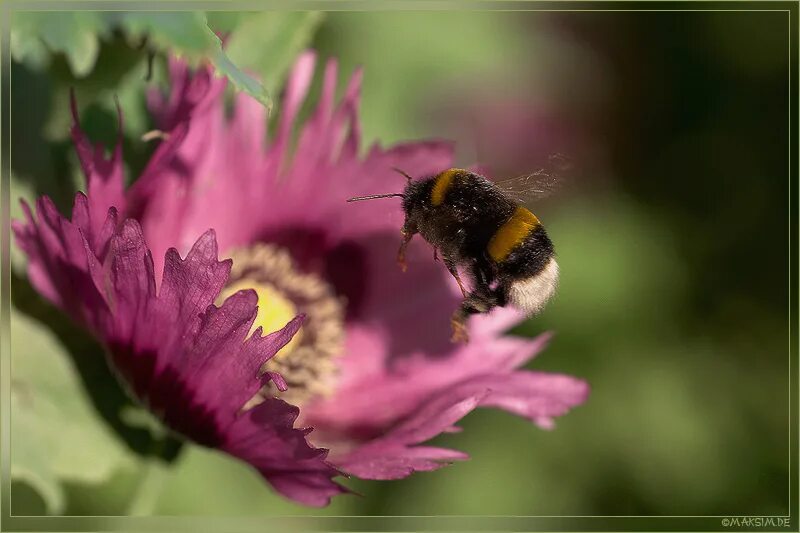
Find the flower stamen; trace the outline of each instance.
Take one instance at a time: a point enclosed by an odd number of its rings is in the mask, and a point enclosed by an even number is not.
[[[259,243],[250,247],[235,249],[227,254],[234,260],[228,285],[220,295],[218,302],[240,290],[253,288],[258,296],[259,310],[253,328],[261,326],[265,334],[279,329],[297,314],[303,313],[307,316],[301,329],[290,342],[262,367],[262,372],[270,371],[280,373],[288,385],[288,391],[280,392],[272,382],[261,391],[260,395],[277,396],[296,405],[304,403],[312,397],[329,395],[332,391],[337,371],[336,357],[342,353],[344,338],[344,326],[345,306],[332,287],[315,275],[301,272],[297,269],[288,251],[274,245]],[[261,399],[254,399],[245,407],[251,407]]]

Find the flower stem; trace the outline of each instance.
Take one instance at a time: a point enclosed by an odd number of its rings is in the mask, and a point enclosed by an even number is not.
[[[143,460],[142,473],[140,480],[128,508],[128,516],[135,516],[152,515],[155,509],[167,475],[170,463],[176,459],[183,446],[182,441],[165,433],[155,437],[152,441],[150,452]]]
[[[152,515],[156,507],[167,472],[167,466],[157,454],[148,456],[143,465],[143,474],[130,503],[127,514],[130,516],[137,516]]]

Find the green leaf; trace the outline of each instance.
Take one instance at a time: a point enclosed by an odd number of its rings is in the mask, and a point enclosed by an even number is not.
[[[99,36],[105,34],[106,28],[100,13],[88,11],[73,11],[69,12],[15,12],[12,20],[11,35],[12,57],[19,61],[29,61],[35,68],[45,65],[43,43],[53,52],[60,52],[64,54],[74,74],[80,78],[86,75],[93,69],[99,50]]]
[[[191,63],[206,58],[210,60],[218,74],[226,76],[235,88],[243,91],[255,98],[270,110],[272,103],[267,90],[256,80],[246,74],[231,62],[222,48],[222,42],[208,25],[206,15],[200,11],[191,13],[124,13],[119,20],[120,25],[133,34],[148,35],[153,44],[165,50],[185,56]]]
[[[252,16],[252,13],[246,12],[224,11],[210,11],[206,13],[208,25],[212,30],[223,34],[227,34],[235,30],[239,25],[242,19]]]
[[[195,60],[212,53],[217,45],[214,34],[209,35],[205,15],[201,12],[134,12],[132,13],[113,13],[108,15],[108,22],[124,29],[132,36],[147,37],[149,43],[153,44],[162,49],[171,50]]]
[[[33,13],[17,13],[12,24],[12,55],[16,61],[24,61],[33,68],[41,68],[49,63],[47,51],[64,52],[74,76],[84,77],[90,73],[95,66],[100,48],[100,38],[111,34],[113,29],[122,29],[126,32],[128,46],[142,49],[143,55],[145,46],[186,58],[193,66],[204,60],[210,61],[218,74],[226,76],[235,89],[241,90],[250,95],[270,109],[271,101],[268,91],[255,79],[249,76],[228,58],[217,35],[209,28],[205,14],[201,12],[81,12]],[[276,60],[279,67],[291,59],[281,56]],[[286,50],[294,50],[297,46],[293,40]],[[286,38],[295,35],[290,32]],[[305,43],[304,38],[297,43]]]
[[[323,13],[303,11],[293,12],[279,11],[269,11],[246,16],[233,33],[226,47],[226,51],[230,60],[236,64],[254,71],[261,75],[262,80],[271,92],[275,92],[281,86],[285,75],[297,54],[309,44],[323,17]]]
[[[244,73],[232,63],[220,46],[215,52],[211,58],[217,73],[226,76],[236,89],[241,90],[253,97],[267,108],[268,112],[271,112],[272,106],[272,101],[267,90],[258,81]]]
[[[132,467],[135,460],[122,441],[98,417],[87,396],[66,352],[50,333],[19,312],[11,312],[11,478],[26,482],[40,492],[50,513],[60,513],[64,507],[64,495],[61,479],[86,483],[102,483],[120,469]]]
[[[50,62],[50,55],[43,41],[34,33],[30,32],[20,31],[16,26],[12,26],[10,34],[10,42],[11,54],[14,61],[27,64],[33,70],[38,71],[42,70],[48,66]],[[15,17],[19,15],[15,13]]]

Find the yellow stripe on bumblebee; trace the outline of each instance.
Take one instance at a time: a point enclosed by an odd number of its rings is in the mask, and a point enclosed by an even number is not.
[[[504,261],[516,247],[520,245],[525,239],[540,223],[539,219],[530,211],[520,206],[515,209],[510,219],[503,224],[495,233],[490,240],[487,246],[487,250],[491,258],[498,263]]]
[[[440,206],[444,201],[445,195],[452,185],[455,177],[460,173],[465,173],[465,170],[456,168],[452,168],[442,172],[436,178],[431,194],[431,204],[434,206]]]

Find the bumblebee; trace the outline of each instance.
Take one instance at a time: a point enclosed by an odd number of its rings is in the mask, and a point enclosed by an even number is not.
[[[496,183],[479,174],[462,169],[452,168],[435,175],[416,180],[401,170],[393,169],[404,175],[408,181],[403,193],[382,194],[350,198],[348,202],[401,196],[405,220],[401,230],[402,239],[397,258],[400,267],[406,271],[405,251],[413,236],[418,234],[434,247],[434,260],[440,258],[458,284],[464,299],[451,318],[454,342],[468,342],[466,322],[470,315],[488,312],[495,307],[512,304],[530,316],[539,312],[556,291],[559,270],[555,258],[553,245],[539,219],[514,197],[514,193],[535,191],[533,186],[550,175],[538,173]],[[472,291],[467,290],[459,274],[458,267],[465,269],[472,279]]]

